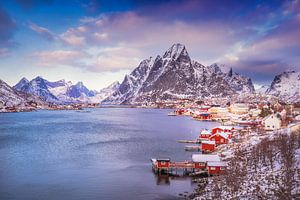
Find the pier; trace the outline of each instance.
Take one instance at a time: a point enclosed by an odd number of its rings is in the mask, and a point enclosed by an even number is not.
[[[207,175],[208,173],[206,169],[201,169],[197,168],[197,166],[194,162],[190,161],[172,162],[168,159],[157,159],[153,158],[151,159],[152,165],[152,171],[153,169],[154,173],[159,174],[178,175],[181,171],[182,175],[196,175],[205,174]]]

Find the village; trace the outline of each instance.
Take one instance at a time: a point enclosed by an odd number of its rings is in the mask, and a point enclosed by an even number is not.
[[[254,146],[258,144],[266,138],[273,138],[280,133],[295,133],[299,135],[300,125],[300,110],[299,105],[287,104],[277,101],[271,102],[248,103],[240,102],[229,104],[229,103],[221,105],[202,102],[200,106],[192,105],[186,102],[185,106],[176,109],[168,114],[170,117],[183,116],[187,116],[199,121],[215,121],[221,124],[211,129],[199,130],[199,136],[193,140],[180,140],[176,142],[189,144],[182,149],[186,151],[193,151],[191,158],[187,158],[187,160],[178,162],[174,161],[170,158],[151,158],[152,168],[155,174],[166,174],[170,176],[177,176],[179,171],[182,172],[180,176],[200,177],[200,179],[194,179],[201,183],[201,177],[221,176],[227,174],[227,168],[230,167],[228,161],[233,157],[236,151],[242,147],[250,146]]]

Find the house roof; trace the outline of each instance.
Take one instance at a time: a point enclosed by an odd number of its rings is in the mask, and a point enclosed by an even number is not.
[[[211,132],[209,130],[205,129],[203,130],[202,130],[200,134],[203,135],[211,135]]]
[[[192,157],[192,161],[195,162],[218,162],[220,161],[220,157],[218,155],[214,154],[193,154]]]
[[[220,132],[218,132],[209,137],[211,138],[217,135],[219,135],[224,138],[227,139],[228,139],[228,133]]]
[[[209,161],[208,163],[207,161],[207,166],[213,166],[211,167],[217,166],[226,167],[227,165],[227,163],[226,162],[218,161]]]
[[[171,160],[168,158],[158,158],[155,160],[160,161],[169,162]]]
[[[200,143],[207,144],[215,144],[215,141],[212,141],[204,140]]]

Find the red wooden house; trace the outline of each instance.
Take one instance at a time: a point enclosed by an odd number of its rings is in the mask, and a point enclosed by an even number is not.
[[[215,141],[202,141],[201,144],[201,150],[204,152],[211,152],[215,151],[215,147],[216,145]]]
[[[234,127],[230,126],[219,126],[212,129],[212,134],[218,133],[219,132],[223,132],[227,133],[228,132],[232,132],[234,129]]]
[[[211,162],[215,161],[216,162],[220,161],[220,157],[218,155],[206,154],[193,154],[192,157],[192,161],[194,164],[194,168],[197,169],[202,169],[202,170],[207,168],[207,162]]]
[[[217,175],[224,174],[226,171],[227,164],[224,162],[216,161],[218,162],[214,161],[212,162],[207,162],[207,166],[208,174],[211,175]]]
[[[229,137],[227,133],[221,132],[217,132],[217,133],[210,136],[209,139],[211,141],[216,141],[214,142],[218,145],[223,144],[227,144],[229,140]]]
[[[168,169],[170,166],[170,159],[164,159],[166,158],[160,159],[160,158],[156,160],[157,164],[157,167],[161,169]]]
[[[199,139],[207,139],[208,140],[211,135],[212,135],[210,131],[206,129],[202,130],[199,136]]]
[[[207,113],[201,113],[199,114],[198,114],[196,118],[200,120],[205,120],[203,121],[207,120],[211,120],[212,117],[211,114]]]

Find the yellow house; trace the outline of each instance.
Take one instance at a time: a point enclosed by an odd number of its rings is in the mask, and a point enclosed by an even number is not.
[[[247,104],[241,103],[234,103],[236,104],[232,104],[230,107],[230,112],[236,114],[247,114],[249,110],[249,106]]]

